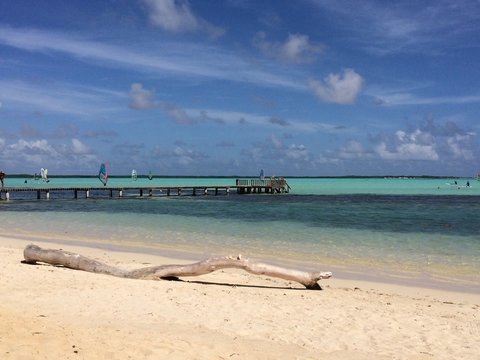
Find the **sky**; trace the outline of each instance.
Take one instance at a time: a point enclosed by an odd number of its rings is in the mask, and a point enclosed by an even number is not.
[[[267,176],[383,176],[390,175],[473,176],[480,172],[480,2],[476,0],[391,1],[257,0],[0,0],[0,166],[7,174],[22,173],[34,174],[47,167],[50,175],[96,175],[102,161],[107,163],[110,175],[127,175],[135,168],[138,174],[209,176],[257,176],[262,168]]]

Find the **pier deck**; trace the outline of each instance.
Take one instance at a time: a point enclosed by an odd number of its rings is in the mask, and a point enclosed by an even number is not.
[[[0,199],[10,200],[13,194],[22,194],[29,195],[24,193],[35,194],[37,199],[50,199],[51,195],[56,197],[65,198],[72,197],[76,199],[80,197],[88,198],[93,197],[120,197],[167,196],[228,195],[233,188],[239,194],[268,193],[266,194],[288,193],[290,188],[284,179],[271,179],[267,180],[249,179],[236,179],[236,186],[222,185],[180,186],[156,186],[152,187],[142,186],[108,187],[110,186],[88,187],[50,187],[45,185],[33,187],[5,187],[0,190]]]
[[[77,198],[81,196],[86,198],[95,197],[113,197],[150,196],[177,196],[188,195],[192,196],[201,195],[219,195],[221,194],[228,195],[230,191],[231,186],[171,186],[149,187],[107,187],[14,187],[6,187],[0,191],[1,197],[9,200],[12,193],[26,193],[24,192],[36,193],[36,199],[44,198],[49,199],[51,194],[63,194],[63,198],[66,194],[71,193],[73,198]]]

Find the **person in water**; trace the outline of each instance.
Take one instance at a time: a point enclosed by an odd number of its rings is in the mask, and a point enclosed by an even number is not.
[[[3,191],[4,187],[4,182],[5,174],[2,169],[1,171],[0,169],[0,176],[1,188]]]
[[[470,184],[468,180],[466,183],[467,188],[468,187],[470,187]]]

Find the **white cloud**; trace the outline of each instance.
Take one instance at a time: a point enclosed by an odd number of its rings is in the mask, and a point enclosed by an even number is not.
[[[265,55],[269,57],[275,58],[288,63],[309,63],[315,61],[317,55],[321,53],[322,49],[321,45],[310,43],[308,35],[294,34],[290,34],[284,43],[276,42],[270,42],[266,40],[266,34],[263,32],[258,32],[253,39],[253,44]]]
[[[352,104],[362,89],[363,83],[363,78],[352,69],[345,69],[342,74],[330,74],[321,82],[313,79],[309,81],[309,85],[317,97],[323,101],[341,104]]]
[[[282,118],[276,117],[270,117],[269,122],[272,124],[284,127],[289,126],[290,126],[290,123],[286,120]]]
[[[439,155],[437,151],[436,140],[430,133],[421,131],[420,129],[417,129],[411,133],[409,133],[400,130],[396,132],[393,145],[389,145],[385,142],[381,142],[375,147],[375,151],[383,160],[424,160],[435,161],[439,159]]]
[[[235,126],[239,125],[244,126],[246,125],[262,127],[269,127],[281,125],[283,126],[287,126],[290,132],[294,131],[311,133],[314,132],[331,133],[348,132],[351,130],[336,124],[323,123],[316,119],[310,121],[306,121],[299,119],[282,119],[266,115],[233,111],[229,111],[213,109],[202,109],[191,108],[187,109],[184,109],[189,118],[194,119],[199,118],[212,121],[226,125],[231,125]]]
[[[424,123],[415,129],[409,130],[399,130],[390,136],[381,136],[374,141],[372,155],[374,154],[383,160],[392,161],[414,161],[451,162],[452,164],[463,163],[458,160],[470,161],[474,160],[474,149],[476,145],[476,132],[462,130],[455,122],[448,121],[443,124],[437,125],[431,117],[427,116]]]
[[[277,168],[276,172],[281,169],[277,166],[284,167],[283,171],[289,171],[293,168],[303,171],[308,168],[310,171],[314,164],[311,160],[310,152],[304,144],[284,144],[276,135],[272,134],[262,142],[255,143],[254,146],[250,146],[242,151],[242,155],[246,157],[251,165],[255,164],[256,167],[264,168],[267,162],[271,170]]]
[[[132,83],[129,93],[130,100],[129,107],[136,110],[153,108],[155,106],[154,99],[154,93],[155,92],[143,89],[143,85],[139,83]]]
[[[35,171],[39,171],[40,167],[46,167],[61,160],[61,155],[48,141],[44,139],[29,141],[20,138],[16,143],[8,144],[5,146],[4,150],[1,154],[4,158],[6,165],[10,167],[16,167],[20,162],[22,165],[22,171],[26,171],[28,169],[33,167]],[[14,161],[10,159],[16,159]]]
[[[447,143],[448,147],[455,158],[458,159],[473,160],[474,158],[473,152],[470,150],[469,145],[472,139],[472,135],[469,134],[465,135],[456,134],[456,135],[447,138]]]
[[[203,31],[207,33],[212,37],[216,38],[224,34],[224,30],[211,24],[205,20],[194,15],[188,2],[183,0],[143,0],[149,10],[149,17],[152,24],[161,28],[166,31],[175,32],[186,32]]]
[[[56,152],[53,148],[48,142],[48,141],[44,139],[31,141],[27,141],[21,138],[18,142],[13,144],[9,146],[10,149],[17,152],[28,153],[32,154],[36,152],[42,154],[51,155],[55,156]]]
[[[10,80],[0,80],[0,96],[6,104],[20,104],[23,108],[28,107],[36,111],[60,113],[83,116],[97,116],[117,110],[111,105],[107,106],[104,104],[110,104],[123,99],[126,95],[120,93],[92,87],[75,86],[67,83],[49,82],[42,84]]]
[[[309,161],[309,154],[305,146],[301,144],[302,145],[298,145],[292,144],[286,150],[286,158],[291,160],[300,161]]]
[[[15,168],[20,172],[37,171],[42,167],[47,167],[52,171],[64,173],[74,173],[79,171],[79,169],[88,169],[94,166],[96,167],[99,161],[96,155],[87,146],[77,139],[72,139],[70,143],[51,143],[45,139],[40,139],[28,141],[21,139],[13,143],[4,145],[3,150],[0,154],[0,158],[6,167]],[[20,168],[18,164],[22,164]]]
[[[194,121],[190,118],[184,110],[171,103],[163,101],[159,101],[159,107],[163,109],[171,119],[172,119],[177,123],[186,125],[193,124]]]
[[[381,55],[402,52],[423,52],[431,55],[440,52],[452,51],[452,47],[471,46],[472,42],[480,28],[477,18],[480,10],[480,1],[431,1],[427,5],[423,2],[397,2],[393,5],[387,2],[380,2],[372,0],[363,0],[360,7],[356,1],[346,0],[312,0],[315,4],[321,8],[322,12],[327,12],[341,24],[343,30],[350,30],[350,40],[360,44],[367,50]],[[445,43],[449,44],[445,48]]]
[[[384,160],[402,160],[406,161],[413,160],[427,160],[434,161],[440,159],[433,145],[424,145],[412,143],[407,143],[398,145],[392,149],[387,148],[387,144],[383,142],[378,145],[375,148],[376,153]]]
[[[360,159],[365,157],[368,156],[366,149],[364,148],[362,144],[357,141],[349,141],[346,145],[342,147],[336,152],[336,156],[340,159],[346,160],[355,159]]]
[[[149,15],[152,23],[168,31],[178,32],[185,31],[194,31],[199,27],[199,23],[192,13],[188,3],[172,0],[144,0],[144,3],[149,7],[150,11]]]
[[[246,60],[230,52],[218,47],[206,46],[196,43],[188,43],[162,42],[161,51],[157,51],[157,44],[147,43],[147,48],[140,48],[138,44],[129,45],[131,48],[121,47],[104,42],[92,41],[87,39],[58,32],[53,32],[27,28],[19,29],[0,26],[0,43],[9,46],[26,51],[46,53],[57,52],[69,55],[80,60],[104,67],[122,67],[164,76],[175,76],[178,81],[179,76],[186,77],[190,76],[211,78],[270,87],[281,87],[304,92],[305,87],[298,79],[303,74],[286,74],[275,68],[270,64],[268,70],[260,63],[256,66],[252,66],[252,62]]]
[[[73,154],[88,154],[92,152],[90,148],[79,140],[75,138],[73,138],[71,142],[72,142],[72,150]]]
[[[429,97],[424,97],[408,92],[393,92],[388,90],[384,90],[381,92],[370,93],[370,95],[374,97],[374,104],[381,106],[393,106],[416,105],[428,105],[451,104],[457,105],[475,103],[480,103],[480,95],[451,96]]]
[[[173,153],[174,157],[178,160],[178,164],[186,166],[189,165],[193,164],[196,160],[204,158],[205,157],[201,154],[192,150],[179,146],[178,146],[174,149]]]
[[[174,104],[164,101],[155,101],[154,96],[155,95],[153,91],[144,89],[142,84],[138,83],[133,83],[130,89],[129,94],[130,100],[129,107],[136,110],[148,109],[155,108],[159,108],[165,111],[169,118],[173,120],[177,123],[186,125],[193,124],[194,121],[190,118],[184,110],[178,107]]]

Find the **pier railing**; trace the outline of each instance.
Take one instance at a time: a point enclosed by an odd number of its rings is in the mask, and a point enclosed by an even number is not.
[[[280,178],[270,177],[272,178],[260,179],[237,179],[236,182],[237,192],[242,194],[245,193],[258,193],[262,192],[269,193],[288,193],[291,189],[290,187],[284,178]]]

